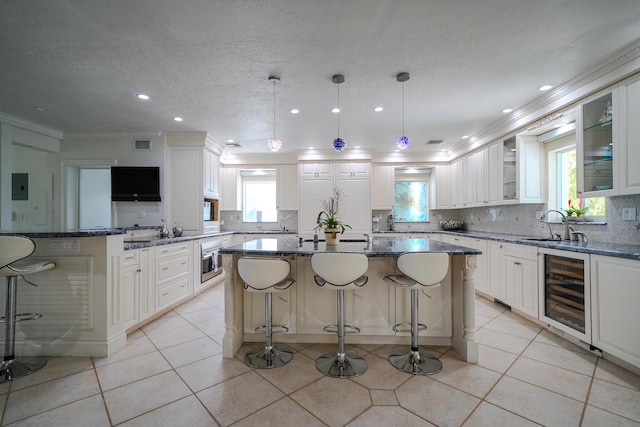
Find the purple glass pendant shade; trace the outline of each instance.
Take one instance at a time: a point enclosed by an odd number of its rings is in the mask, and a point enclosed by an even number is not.
[[[405,136],[401,136],[401,137],[397,139],[396,143],[396,147],[401,150],[403,150],[409,147],[410,143],[410,142],[409,138]]]

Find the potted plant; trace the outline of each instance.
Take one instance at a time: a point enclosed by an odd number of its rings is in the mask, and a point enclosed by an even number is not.
[[[338,217],[338,211],[340,203],[344,198],[344,194],[339,188],[335,188],[332,196],[327,200],[322,200],[321,202],[323,209],[318,216],[316,230],[321,228],[324,230],[326,243],[328,245],[337,245],[339,241],[339,235],[343,233],[347,228],[351,229],[351,226],[342,222]]]
[[[581,222],[589,221],[588,217],[585,216],[589,208],[588,206],[583,206],[583,199],[568,199],[568,207],[565,211],[568,220],[575,221],[583,221]]]

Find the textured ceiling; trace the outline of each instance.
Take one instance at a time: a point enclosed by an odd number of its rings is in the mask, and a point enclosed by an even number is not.
[[[460,144],[462,135],[475,135],[503,118],[502,109],[520,107],[542,95],[538,89],[543,84],[559,85],[596,66],[638,39],[640,32],[640,0],[481,0],[457,1],[405,0],[109,0],[3,0],[0,4],[0,111],[58,129],[66,133],[126,133],[204,131],[221,144],[232,138],[242,146],[236,152],[267,153],[266,140],[273,136],[273,87],[267,77],[274,73],[282,77],[276,88],[276,136],[284,142],[283,152],[303,150],[309,146],[328,148],[338,133],[338,116],[329,110],[338,104],[338,87],[330,81],[333,74],[343,73],[347,81],[340,86],[340,134],[350,149],[356,146],[380,152],[391,152],[402,131],[402,84],[395,80],[396,73],[407,70],[412,76],[405,84],[405,134],[412,139],[411,151],[440,150]],[[141,91],[152,98],[144,103],[133,96]],[[444,139],[440,146],[425,146],[429,139]],[[182,124],[172,121],[174,115],[184,117]],[[294,107],[302,111],[296,116],[288,112]],[[384,106],[384,112],[374,113],[375,106]]]

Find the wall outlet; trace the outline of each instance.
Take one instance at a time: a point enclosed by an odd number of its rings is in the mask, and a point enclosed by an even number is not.
[[[143,210],[140,210],[136,211],[136,217],[139,218],[144,218],[146,214],[147,213]]]
[[[636,208],[623,208],[622,211],[622,220],[628,220],[635,221],[636,219]]]
[[[535,211],[535,219],[540,220],[540,219],[542,216],[544,212],[542,211]]]

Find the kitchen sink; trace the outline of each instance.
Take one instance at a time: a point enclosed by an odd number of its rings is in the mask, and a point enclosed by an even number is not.
[[[520,240],[531,241],[548,241],[561,242],[561,240],[548,238],[523,238]]]

